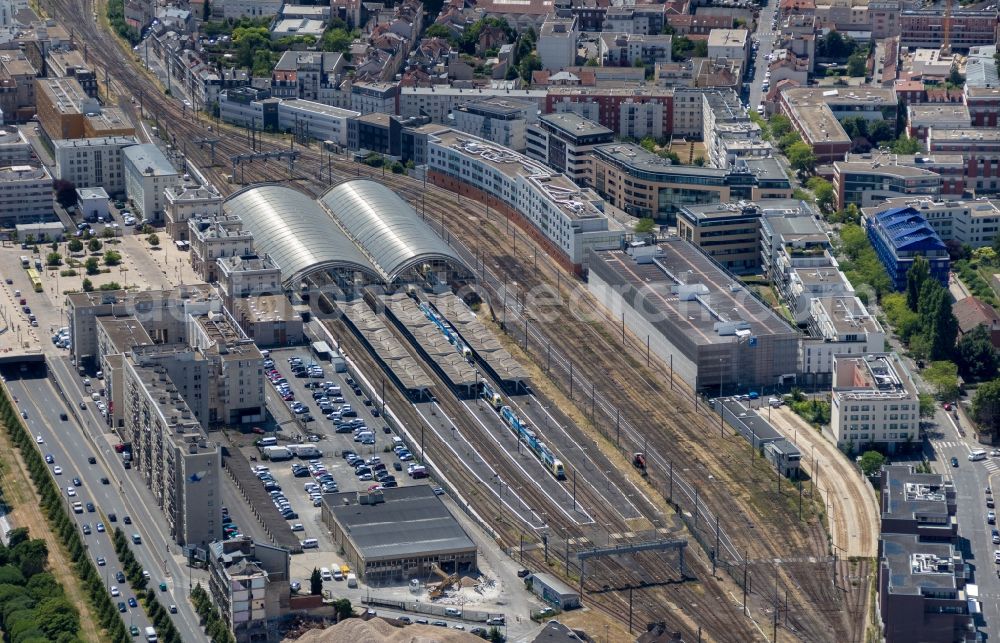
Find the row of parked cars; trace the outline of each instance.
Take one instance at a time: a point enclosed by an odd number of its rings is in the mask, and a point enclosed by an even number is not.
[[[314,507],[320,507],[323,493],[337,493],[339,489],[336,481],[321,460],[314,459],[309,461],[308,466],[299,465],[292,465],[292,473],[297,477],[312,477],[314,481],[310,482],[304,484],[304,490],[308,493]],[[301,475],[304,468],[305,476]]]
[[[373,487],[388,488],[399,486],[394,476],[388,472],[386,465],[382,463],[379,456],[372,456],[366,459],[350,450],[345,450],[342,454],[348,465],[354,467],[355,474],[361,482],[376,482]]]
[[[300,517],[292,508],[281,487],[271,473],[268,467],[264,466],[258,466],[254,468],[255,474],[271,497],[273,503],[285,520],[296,520]]]

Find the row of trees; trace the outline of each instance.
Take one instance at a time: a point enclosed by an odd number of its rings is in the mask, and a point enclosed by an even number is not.
[[[849,223],[842,226],[839,232],[839,241],[838,250],[841,256],[841,266],[846,276],[858,292],[858,296],[868,304],[868,294],[862,286],[866,285],[872,289],[877,299],[882,300],[884,295],[892,292],[893,285],[884,267],[878,258],[864,230],[860,225]]]
[[[126,40],[132,45],[136,45],[140,40],[140,35],[137,29],[131,26],[125,21],[124,10],[124,0],[109,0],[107,6],[107,15],[110,23],[118,35]]]
[[[27,530],[15,529],[9,535],[8,545],[0,549],[0,562],[4,563],[0,577],[0,624],[12,643],[40,643],[44,641],[70,642],[79,640],[80,618],[75,606],[66,599],[64,590],[50,573],[46,572],[48,550],[44,540],[29,539]],[[73,569],[87,595],[95,616],[109,639],[115,643],[127,643],[132,640],[117,610],[111,603],[105,584],[98,574],[81,539],[78,527],[67,511],[62,495],[31,436],[26,429],[6,393],[0,393],[0,420],[24,459],[31,479],[41,498],[40,506],[47,518],[54,534],[62,541],[71,559]]]
[[[994,379],[980,385],[977,389],[972,401],[972,414],[981,431],[991,433],[995,441],[1000,435],[1000,379]]]
[[[235,638],[212,602],[208,594],[199,583],[191,590],[190,597],[207,635],[213,643],[233,643]]]
[[[816,164],[816,157],[811,147],[803,141],[799,133],[795,131],[790,120],[787,116],[777,114],[767,121],[752,112],[749,118],[761,126],[763,135],[782,151],[788,159],[790,166],[801,174],[810,174],[814,172]]]

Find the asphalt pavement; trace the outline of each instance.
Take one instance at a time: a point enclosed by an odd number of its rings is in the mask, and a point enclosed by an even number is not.
[[[748,104],[750,111],[756,110],[762,99],[763,95],[761,87],[768,68],[767,56],[772,52],[776,45],[777,36],[771,27],[771,21],[776,12],[775,2],[770,2],[762,6],[758,17],[757,28],[753,35],[759,42],[759,47],[754,57],[755,74],[751,82]]]

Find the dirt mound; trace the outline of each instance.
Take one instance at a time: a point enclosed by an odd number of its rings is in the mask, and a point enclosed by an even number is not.
[[[397,627],[380,618],[375,618],[367,621],[359,619],[348,619],[334,626],[321,630],[312,630],[295,640],[299,643],[474,643],[483,641],[479,637],[463,632],[427,625],[410,625],[403,627]]]

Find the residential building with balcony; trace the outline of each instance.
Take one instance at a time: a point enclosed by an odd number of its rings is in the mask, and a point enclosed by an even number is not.
[[[472,101],[458,106],[453,111],[455,128],[462,131],[520,152],[524,152],[526,145],[526,130],[528,125],[538,121],[538,108],[536,103],[514,99],[495,97]]]
[[[526,155],[547,165],[557,172],[564,174],[579,185],[584,185],[590,175],[591,152],[595,146],[612,142],[615,134],[609,129],[595,122],[571,113],[541,115],[537,122],[528,126],[526,130]]]
[[[257,542],[246,535],[239,538],[213,542],[208,548],[209,591],[223,619],[233,634],[237,643],[248,643],[267,638],[270,624],[284,615],[288,611],[290,592],[290,559],[288,551],[282,548]]]
[[[902,447],[921,443],[918,391],[909,372],[897,354],[880,352],[861,355],[834,355],[833,360],[833,381],[830,426],[839,448],[863,449],[874,443],[892,453]]]

